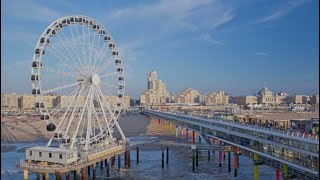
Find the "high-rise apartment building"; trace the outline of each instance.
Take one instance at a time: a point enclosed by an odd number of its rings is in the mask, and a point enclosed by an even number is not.
[[[199,97],[200,95],[198,91],[196,90],[194,90],[190,88],[187,88],[183,90],[179,95],[175,95],[174,98],[174,102],[177,103],[199,103]]]
[[[157,72],[153,70],[147,73],[148,83],[148,89],[140,95],[140,104],[143,105],[159,105],[163,103],[166,103],[166,100],[169,96],[169,94],[167,90],[166,89],[166,84],[160,80],[157,79]]]
[[[1,94],[1,108],[7,108],[12,109],[12,108],[14,109],[18,107],[18,104],[17,97],[16,93],[12,93],[10,94]]]
[[[208,105],[224,104],[228,104],[229,102],[229,96],[223,91],[218,91],[217,93],[215,92],[211,93],[206,95],[205,100],[205,104]]]

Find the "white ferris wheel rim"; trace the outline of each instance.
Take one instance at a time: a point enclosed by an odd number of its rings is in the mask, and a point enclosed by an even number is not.
[[[42,81],[42,77],[41,73],[44,68],[42,68],[43,57],[43,53],[49,43],[46,43],[50,38],[52,31],[54,30],[58,32],[55,27],[62,24],[63,21],[69,22],[68,25],[72,34],[71,25],[79,25],[83,27],[87,26],[89,31],[89,26],[90,28],[95,25],[100,27],[98,38],[99,40],[100,31],[103,30],[105,34],[103,37],[109,37],[109,42],[104,42],[103,46],[98,55],[100,54],[105,44],[113,44],[112,53],[114,49],[118,53],[120,51],[115,48],[115,42],[108,30],[99,22],[91,17],[80,15],[75,15],[73,16],[66,16],[59,19],[53,22],[45,29],[39,38],[35,50],[35,51],[39,48],[40,52],[38,56],[35,52],[33,58],[33,63],[37,58],[37,62],[40,66],[36,68],[32,67],[32,76],[37,72],[38,80],[36,83],[32,82],[32,86],[37,92],[37,87],[40,91],[40,95],[36,93],[36,99],[40,99],[35,102],[42,102],[44,106],[40,111],[45,113],[49,116],[49,120],[44,119],[49,123],[50,122],[54,124],[57,129],[53,132],[63,133],[65,132],[59,132],[60,124],[58,126],[50,112],[50,111],[46,106],[44,102],[43,92],[47,92],[48,91],[43,91],[43,87],[41,81]],[[105,138],[107,134],[112,137],[112,133],[110,129],[116,126],[119,130],[121,134],[123,139],[125,139],[121,129],[118,124],[118,119],[123,106],[124,90],[125,85],[124,76],[124,70],[122,62],[122,58],[118,54],[115,56],[111,55],[111,59],[115,60],[120,59],[121,63],[116,65],[116,67],[120,68],[122,72],[117,72],[119,81],[119,85],[116,110],[113,111],[113,113],[108,109],[110,118],[112,118],[108,123],[113,123],[111,126],[107,125],[107,128],[105,126],[102,131],[100,126],[100,132],[93,137],[86,137],[87,142],[86,147],[88,142],[90,142],[94,139],[101,138]],[[102,105],[103,104],[102,99],[99,98],[99,94],[100,95],[108,94],[105,92],[104,94],[100,86],[102,77],[107,75],[99,76],[96,70],[100,70],[96,66],[94,72],[88,70],[88,73],[91,73],[91,78],[90,76],[87,83],[92,82],[88,91],[87,99],[84,105],[82,115],[87,105],[87,102],[89,98],[89,94],[96,93],[101,106],[101,112],[105,119],[108,125],[106,118],[106,114]],[[81,117],[84,117],[79,115],[80,119],[74,137],[70,138],[72,141],[71,149],[75,142],[75,138],[77,135],[79,126],[81,122]],[[83,85],[82,88],[79,88],[77,93],[81,94],[81,90],[88,85]],[[93,116],[93,110],[95,110],[95,107],[91,105],[92,103],[90,102],[91,109],[92,109],[91,116]],[[74,18],[74,24],[70,23],[71,18]],[[44,37],[45,43],[41,43],[40,40]],[[69,120],[68,129],[72,120]],[[78,21],[81,17],[83,21],[77,22]],[[94,86],[95,92],[90,87]],[[52,137],[48,144],[49,145],[53,139]],[[89,21],[88,27],[85,22]],[[85,43],[85,39],[83,36],[83,43]],[[90,54],[90,62],[91,60],[91,52]],[[76,86],[76,84],[72,84],[72,86]],[[73,49],[73,46],[68,47]],[[96,117],[97,122],[99,117]],[[65,136],[68,136],[67,131]],[[92,49],[94,45],[92,42]],[[73,107],[73,112],[75,108],[77,107]],[[61,30],[64,28],[62,25]],[[75,104],[77,106],[77,100]],[[87,108],[89,112],[89,107],[87,107]],[[95,36],[97,34],[94,34],[94,38]],[[120,90],[120,85],[122,87]],[[72,36],[74,39],[73,33]],[[119,78],[122,77],[122,80]],[[68,109],[65,110],[68,112]],[[97,114],[97,111],[94,112]],[[96,54],[95,56],[97,56],[97,52]],[[75,98],[76,94],[73,98]],[[117,114],[114,112],[118,112]],[[89,115],[88,120],[89,122]],[[90,44],[90,38],[89,41]],[[80,83],[76,82],[74,83]],[[78,110],[81,111],[81,109]],[[78,33],[78,28],[77,31]],[[71,101],[70,104],[71,106]]]

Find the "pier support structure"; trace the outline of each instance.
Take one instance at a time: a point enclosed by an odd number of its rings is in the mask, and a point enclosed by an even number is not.
[[[28,180],[28,170],[24,170],[24,180]]]

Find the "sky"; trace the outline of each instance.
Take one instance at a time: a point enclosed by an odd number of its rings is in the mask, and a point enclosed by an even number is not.
[[[165,82],[170,93],[178,93],[187,88],[197,89],[201,93],[208,93],[223,90],[232,96],[257,93],[267,82],[267,87],[274,92],[284,91],[290,94],[304,94],[309,95],[319,93],[319,0],[227,0],[138,0],[134,1],[124,0],[65,1],[61,0],[50,1],[42,0],[3,0],[1,4],[1,93],[15,92],[19,94],[31,92],[31,63],[35,47],[39,37],[49,24],[61,17],[72,15],[84,15],[89,16],[101,22],[112,35],[123,56],[126,79],[126,94],[138,100],[140,93],[147,89],[147,71],[152,70],[158,71],[158,78]]]

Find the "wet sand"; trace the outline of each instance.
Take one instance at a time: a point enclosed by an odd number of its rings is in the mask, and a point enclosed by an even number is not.
[[[50,138],[52,136],[52,132],[48,132],[46,129],[46,124],[44,121],[38,120],[25,121],[25,122],[17,120],[16,122],[10,122],[10,120],[2,119],[1,128],[1,152],[7,152],[15,150],[15,148],[9,146],[14,143],[43,142],[47,142]],[[161,140],[175,140],[174,133],[175,135],[174,129],[167,126],[158,124],[158,121],[143,115],[138,115],[132,116],[125,115],[120,117],[119,124],[124,133],[126,137],[137,136],[153,136],[160,137]],[[118,131],[115,127],[114,137],[120,137],[120,133]]]

